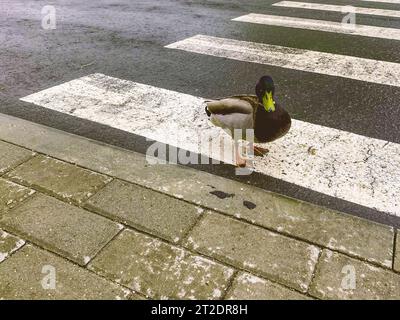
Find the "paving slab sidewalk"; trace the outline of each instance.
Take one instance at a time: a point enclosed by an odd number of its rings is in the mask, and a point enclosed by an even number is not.
[[[397,229],[286,197],[197,170],[175,165],[150,165],[143,155],[12,117],[0,114],[0,299],[296,299],[400,299],[400,250],[395,240]],[[219,198],[220,193],[232,196]]]

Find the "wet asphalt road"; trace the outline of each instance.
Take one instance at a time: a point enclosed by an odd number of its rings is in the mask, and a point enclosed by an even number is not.
[[[203,97],[218,97],[238,93],[253,93],[256,80],[263,74],[273,75],[277,85],[276,99],[284,105],[296,119],[390,141],[400,143],[400,88],[280,68],[213,57],[163,48],[168,44],[198,34],[279,45],[400,63],[400,45],[398,41],[236,22],[230,19],[252,12],[336,21],[341,21],[343,15],[339,13],[277,7],[271,7],[272,0],[213,0],[174,0],[155,1],[115,0],[84,1],[74,0],[63,0],[55,2],[23,0],[0,0],[0,112],[9,114],[138,151],[144,152],[145,144],[142,138],[92,123],[72,118],[19,101],[21,97],[85,75],[98,72],[108,75]],[[356,205],[267,177],[254,174],[242,180],[267,189],[389,224],[400,226],[399,219]],[[361,15],[357,15],[357,23],[375,26],[400,28],[400,19]],[[313,0],[312,2],[400,10],[399,5],[346,0]],[[42,7],[50,4],[55,5],[57,16],[57,27],[54,31],[41,29]],[[235,179],[232,168],[226,166],[200,168]]]

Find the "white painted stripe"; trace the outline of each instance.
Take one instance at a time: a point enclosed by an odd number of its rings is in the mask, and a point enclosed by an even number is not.
[[[307,188],[335,197],[392,214],[400,217],[400,145],[301,121],[294,120],[291,131],[283,138],[267,145],[271,152],[264,158],[256,158],[254,165],[256,171]],[[219,129],[212,126],[206,118],[203,99],[198,97],[124,80],[117,79],[100,74],[93,74],[44,90],[21,99],[63,113],[103,124],[132,133],[209,156],[208,150],[203,144],[199,145],[199,138],[220,137],[226,134]],[[316,150],[315,154],[309,152],[310,146]]]
[[[400,87],[400,63],[395,63],[328,53],[319,52],[273,45],[206,36],[198,35],[166,46],[167,48],[178,49],[197,53],[243,61],[263,64],[304,71],[359,80],[369,82],[390,85]]]
[[[362,0],[360,1],[372,2],[387,3],[400,4],[400,0]]]
[[[345,13],[348,12],[348,6],[333,5],[325,4],[313,3],[290,1],[283,1],[272,4],[274,6],[288,7],[293,8],[298,8],[316,10],[328,11],[341,12]],[[391,10],[370,8],[358,7],[353,7],[356,14],[361,14],[382,16],[391,17],[400,17],[400,11],[396,10]]]
[[[344,24],[340,22],[299,18],[283,16],[270,15],[250,13],[233,19],[231,20],[236,21],[275,26],[312,30],[336,33],[370,37],[396,40],[400,40],[400,29],[380,27],[364,25],[359,25],[357,24],[352,27],[348,24]]]

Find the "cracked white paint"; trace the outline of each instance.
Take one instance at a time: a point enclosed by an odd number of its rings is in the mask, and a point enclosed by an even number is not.
[[[202,214],[204,211],[204,209],[200,207],[196,207],[196,208],[198,214]]]
[[[322,20],[317,20],[283,16],[270,15],[252,13],[232,19],[234,21],[246,22],[265,25],[286,27],[319,31],[353,35],[362,36],[396,40],[400,40],[400,29],[355,24],[354,27],[344,23]]]
[[[84,259],[84,263],[85,265],[89,263],[91,259],[89,256],[84,256],[83,261]]]
[[[374,83],[396,86],[400,87],[400,64],[398,63],[356,57],[301,49],[258,43],[201,35],[197,35],[168,45],[167,48],[176,49],[202,54],[242,61],[263,64],[321,74],[359,80]]]
[[[254,162],[255,171],[319,192],[394,215],[400,216],[400,145],[302,121],[293,120],[292,128],[285,137],[275,142],[268,144],[269,154],[263,158],[257,157]],[[118,79],[99,74],[92,74],[31,95],[21,99],[47,108],[106,125],[165,143],[210,156],[205,147],[199,144],[199,135],[217,138],[226,134],[221,130],[212,126],[208,121],[204,111],[204,102],[201,98],[142,84]],[[314,148],[315,153],[308,152],[309,148]],[[232,159],[227,158],[225,162],[232,163]]]
[[[265,284],[266,281],[258,277],[248,273],[242,273],[237,277],[236,281],[242,284]]]
[[[243,262],[243,267],[247,268],[254,269],[256,268],[256,264],[246,261]],[[275,269],[279,266],[275,265],[275,267],[274,265]]]
[[[217,299],[221,297],[222,295],[222,291],[220,289],[216,288],[213,290],[213,294],[212,295],[214,299]]]
[[[335,5],[314,3],[303,2],[291,1],[281,1],[271,5],[276,6],[295,8],[307,9],[314,10],[329,11],[345,13],[348,12],[348,6]],[[356,14],[361,14],[381,16],[392,17],[400,17],[400,11],[396,10],[379,9],[371,8],[357,7],[353,7]]]
[[[0,252],[0,262],[4,261],[9,254],[8,252]]]

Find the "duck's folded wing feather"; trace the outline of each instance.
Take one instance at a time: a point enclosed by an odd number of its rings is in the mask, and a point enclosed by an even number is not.
[[[253,107],[248,101],[231,97],[233,98],[228,98],[217,100],[207,102],[207,108],[211,114],[231,114],[236,113],[249,114],[253,112]]]

